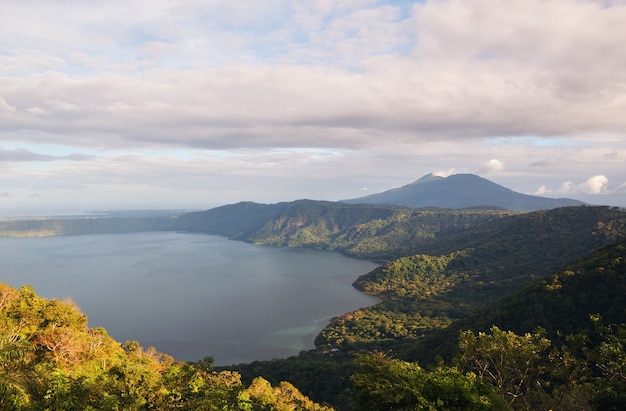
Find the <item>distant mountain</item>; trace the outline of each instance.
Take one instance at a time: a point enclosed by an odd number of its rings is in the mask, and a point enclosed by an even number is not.
[[[410,184],[380,193],[354,199],[342,200],[346,203],[389,204],[411,207],[435,207],[459,209],[464,208],[489,207],[498,208],[514,211],[532,211],[557,208],[562,207],[584,205],[581,201],[565,198],[555,199],[518,193],[476,175],[470,174],[458,174],[447,177],[436,176],[431,173]]]
[[[227,205],[203,211],[193,212],[184,214],[179,217],[176,224],[176,229],[191,232],[200,232],[225,236],[232,239],[243,240],[249,233],[257,230],[271,218],[276,214],[283,212],[289,203],[267,204],[261,204],[247,201],[235,204]]]

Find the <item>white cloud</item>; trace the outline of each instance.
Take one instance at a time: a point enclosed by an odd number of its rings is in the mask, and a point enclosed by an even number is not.
[[[574,194],[578,193],[589,194],[604,194],[610,192],[608,188],[608,178],[603,175],[596,175],[591,177],[584,182],[576,184],[576,183],[569,181],[562,183],[561,187],[555,192],[559,194]]]
[[[434,176],[443,177],[447,177],[451,175],[456,174],[459,172],[458,169],[454,168],[450,168],[450,169],[442,171],[436,171],[432,173]]]
[[[583,193],[592,194],[601,194],[607,192],[608,178],[603,175],[597,175],[590,178],[586,181],[578,186],[577,190]]]
[[[534,195],[543,196],[541,195],[549,194],[553,191],[546,186],[547,185],[541,185],[534,193]]]
[[[488,173],[499,172],[503,170],[504,170],[504,163],[496,159],[492,159],[482,166],[479,170],[480,173]]]
[[[565,181],[567,182],[563,182],[558,190],[556,190],[556,193],[561,194],[568,194],[575,193],[576,191],[576,187],[577,187],[575,183],[570,181]]]

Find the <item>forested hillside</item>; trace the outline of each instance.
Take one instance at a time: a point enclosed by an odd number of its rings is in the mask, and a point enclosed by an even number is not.
[[[626,269],[626,237],[603,247],[587,256],[545,277],[534,281],[506,297],[439,332],[435,332],[414,345],[411,354],[420,358],[420,362],[433,361],[435,355],[441,355],[446,363],[455,365],[454,369],[474,372],[483,381],[491,384],[513,409],[576,409],[621,410],[626,404]]]
[[[510,295],[476,312],[444,329],[431,334],[419,342],[412,350],[411,357],[423,361],[431,361],[436,354],[449,358],[454,354],[456,345],[451,342],[461,330],[469,329],[481,332],[488,331],[494,324],[500,328],[518,333],[530,332],[538,326],[542,327],[550,338],[557,338],[567,335],[587,331],[593,328],[588,316],[593,313],[599,313],[607,324],[626,323],[626,236],[619,241],[600,248],[588,256],[545,277],[534,281],[520,288]]]
[[[246,240],[256,243],[263,244],[298,246],[310,246],[341,251],[345,254],[362,258],[375,259],[390,259],[413,254],[435,238],[460,232],[492,220],[497,220],[511,214],[507,212],[487,210],[448,210],[438,209],[428,210],[381,206],[344,205],[332,202],[330,207],[326,204],[312,203],[302,207],[294,207],[268,221],[262,228],[247,236]]]
[[[378,296],[383,300],[380,304],[342,315],[332,320],[330,325],[323,330],[317,340],[319,344],[341,345],[347,343],[379,341],[389,339],[419,338],[433,328],[441,328],[512,292],[535,278],[542,277],[586,255],[601,246],[626,236],[626,215],[623,211],[606,207],[570,207],[507,217],[445,236],[441,236],[422,248],[432,253],[407,256],[387,263],[357,280],[354,286],[366,293]]]
[[[253,203],[243,203],[180,216],[176,226],[180,229],[223,235],[236,239],[254,243],[285,246],[313,247],[340,251],[345,254],[361,258],[386,260],[420,252],[434,239],[464,232],[471,228],[515,214],[501,210],[470,210],[416,209],[385,205],[353,205],[334,202],[301,200],[293,202],[270,205],[261,205]]]

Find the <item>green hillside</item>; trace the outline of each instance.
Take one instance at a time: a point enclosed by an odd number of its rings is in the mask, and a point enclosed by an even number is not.
[[[390,259],[413,254],[419,251],[435,238],[460,232],[492,220],[498,220],[512,213],[502,211],[478,210],[411,209],[389,206],[346,205],[339,203],[300,202],[267,221],[263,227],[245,237],[247,241],[264,244],[313,247],[336,250],[351,256],[370,259]]]
[[[438,355],[449,358],[455,353],[456,345],[452,342],[461,330],[487,331],[494,325],[500,328],[518,333],[527,333],[539,326],[546,330],[548,336],[552,338],[587,331],[593,328],[589,315],[598,313],[609,324],[626,323],[626,252],[626,236],[619,241],[600,248],[586,257],[529,284],[509,295],[459,321],[453,323],[447,328],[429,335],[413,348],[411,358],[427,361]]]
[[[366,293],[380,297],[383,301],[377,305],[335,317],[316,340],[320,344],[341,345],[346,343],[369,342],[391,339],[420,338],[431,329],[446,327],[454,320],[459,319],[497,300],[536,278],[540,278],[588,254],[599,247],[626,236],[626,215],[624,211],[607,207],[569,207],[502,218],[458,232],[440,236],[423,248],[433,254],[418,254],[394,260],[359,278],[355,283],[356,287]]]

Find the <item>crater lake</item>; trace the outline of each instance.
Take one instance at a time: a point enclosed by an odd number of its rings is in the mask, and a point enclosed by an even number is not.
[[[127,234],[107,234],[26,238],[1,238],[0,281],[15,287],[31,284],[40,296],[48,298],[71,299],[88,318],[90,327],[103,327],[119,342],[136,340],[144,347],[152,346],[180,361],[194,361],[212,355],[217,366],[286,357],[312,348],[315,337],[333,316],[377,303],[379,299],[359,293],[351,284],[359,276],[377,268],[376,263],[346,257],[338,253],[304,248],[258,246],[211,235],[174,232],[143,232]]]

